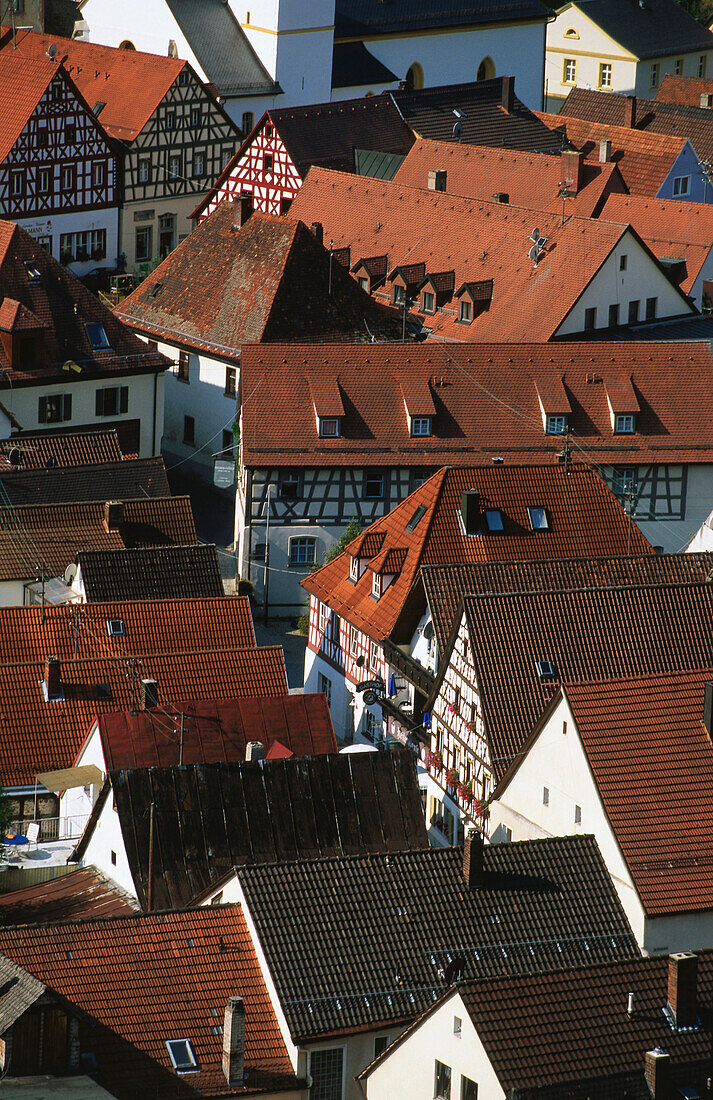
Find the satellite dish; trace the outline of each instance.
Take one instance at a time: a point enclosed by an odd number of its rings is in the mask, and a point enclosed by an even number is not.
[[[23,462],[22,454],[19,448],[14,447],[9,451],[8,458],[11,465],[18,468]]]
[[[533,242],[537,242],[540,237],[540,232],[539,228],[534,228],[530,236],[530,238]]]
[[[462,122],[459,120],[454,124],[453,129],[453,136],[456,140],[460,141],[462,137]]]
[[[57,44],[51,43],[49,47],[47,52],[48,56],[52,61],[56,60],[58,49]]]
[[[535,244],[530,250],[528,254],[530,260],[536,263],[539,257],[540,251]]]

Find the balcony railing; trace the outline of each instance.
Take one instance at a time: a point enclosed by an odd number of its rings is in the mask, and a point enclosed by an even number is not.
[[[46,842],[76,839],[81,837],[89,817],[87,814],[64,817],[52,817],[37,819],[40,827],[38,842]],[[31,818],[12,822],[9,826],[7,832],[25,836],[27,828],[32,822]]]

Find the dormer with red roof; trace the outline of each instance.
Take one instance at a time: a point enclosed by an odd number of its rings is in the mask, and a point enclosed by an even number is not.
[[[555,373],[542,372],[535,378],[535,387],[542,418],[545,435],[559,435],[565,433],[569,425],[569,418],[572,411],[571,403],[563,382],[563,378]]]
[[[404,373],[401,377],[401,386],[408,423],[409,437],[414,438],[427,438],[433,435],[433,423],[436,413],[430,379]]]
[[[455,292],[455,297],[458,303],[458,309],[457,322],[469,325],[479,314],[488,310],[493,296],[493,279],[487,279],[478,281],[465,281]]]
[[[455,270],[440,272],[428,273],[418,288],[419,293],[421,294],[420,307],[424,313],[431,314],[451,300],[455,290]]]
[[[315,415],[317,432],[320,439],[331,439],[338,438],[341,434],[341,426],[345,413],[343,401],[338,381],[334,379],[313,376],[310,380],[310,387]]]
[[[603,379],[611,421],[612,430],[614,434],[633,434],[636,430],[636,417],[640,410],[639,400],[633,386],[631,372],[619,371],[607,371]]]
[[[388,276],[388,280],[393,286],[392,296],[394,304],[401,305],[414,299],[426,275],[426,266],[424,262],[413,263],[401,265],[393,269]]]
[[[350,269],[362,289],[371,294],[382,286],[386,280],[388,272],[388,255],[384,255],[360,258]]]

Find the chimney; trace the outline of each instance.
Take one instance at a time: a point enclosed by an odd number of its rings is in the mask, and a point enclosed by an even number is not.
[[[705,109],[709,109],[713,108],[713,93],[702,93],[700,97],[700,107]]]
[[[466,534],[474,534],[478,532],[480,520],[480,494],[475,490],[467,490],[461,494],[461,514]]]
[[[709,736],[713,738],[713,683],[709,682],[705,684],[704,697],[703,722]]]
[[[477,829],[471,828],[466,831],[463,855],[463,877],[469,889],[473,889],[477,886],[482,884],[484,857],[484,842],[481,834]]]
[[[318,222],[314,222],[311,226],[311,230],[314,236],[320,245],[323,245],[323,227],[322,223]]]
[[[668,1100],[669,1090],[670,1056],[658,1047],[645,1053],[645,1078],[653,1100]]]
[[[253,211],[253,194],[248,192],[243,192],[240,196],[240,226],[242,227],[252,215]]]
[[[45,659],[44,666],[44,680],[46,699],[50,701],[61,699],[62,695],[61,676],[61,667],[59,659],[54,656],[50,656]]]
[[[222,1067],[226,1079],[229,1085],[242,1086],[244,1082],[245,1022],[245,1011],[243,999],[239,995],[229,998],[224,1014]]]
[[[141,679],[140,700],[141,709],[144,710],[150,707],[154,707],[158,706],[158,682],[154,679]]]
[[[668,982],[668,997],[667,1014],[677,1029],[695,1026],[698,1020],[697,1005],[697,954],[690,952],[681,952],[669,955]]]
[[[445,192],[447,184],[447,172],[444,170],[430,170],[428,173],[428,189],[434,191]]]
[[[636,116],[636,96],[626,96],[624,103],[624,113],[623,126],[627,128],[634,128]]]
[[[503,76],[501,82],[502,91],[501,96],[501,105],[506,112],[512,113],[514,105],[514,76]]]
[[[561,155],[565,178],[566,189],[573,194],[577,194],[581,186],[582,167],[583,157],[582,153],[574,149],[565,149]]]
[[[118,531],[123,521],[123,502],[111,500],[105,502],[103,524],[106,531],[109,532]]]
[[[265,759],[265,747],[263,743],[259,741],[251,741],[246,744],[245,759],[248,762],[255,762]]]
[[[607,139],[602,139],[599,143],[599,159],[600,163],[608,163],[611,159],[611,141]]]

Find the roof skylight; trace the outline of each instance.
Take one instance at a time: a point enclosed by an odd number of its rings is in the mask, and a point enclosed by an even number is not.
[[[426,507],[420,504],[416,509],[406,525],[406,529],[413,532],[426,512]]]
[[[86,328],[87,334],[93,350],[97,350],[110,349],[110,344],[104,326],[97,323],[87,323]]]
[[[182,1073],[197,1071],[198,1067],[194,1052],[190,1040],[186,1039],[171,1039],[165,1041],[166,1045],[173,1067],[177,1072]]]
[[[492,533],[503,532],[504,528],[503,520],[501,511],[498,509],[487,509],[485,512],[485,519],[488,531]]]

